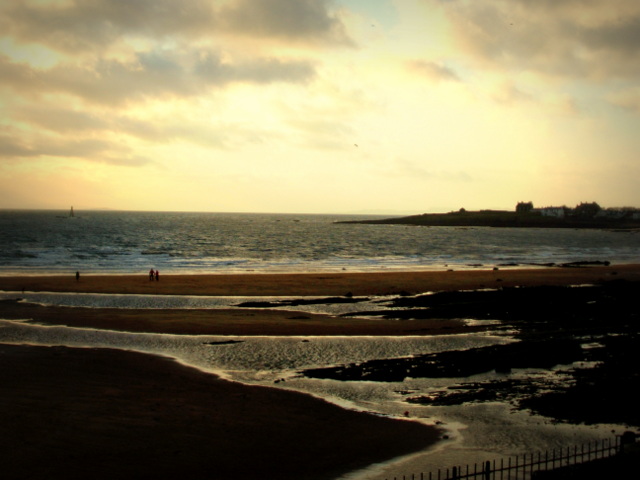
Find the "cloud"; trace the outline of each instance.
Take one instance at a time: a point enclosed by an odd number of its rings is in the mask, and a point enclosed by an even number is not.
[[[28,157],[37,156],[37,152],[24,142],[20,140],[13,130],[7,127],[2,127],[0,130],[0,158]]]
[[[178,64],[168,65],[169,61],[164,64],[151,61],[140,54],[139,62],[129,63],[113,60],[99,60],[93,65],[60,64],[48,69],[35,69],[26,64],[13,63],[6,57],[0,57],[0,74],[8,73],[0,79],[0,84],[19,92],[31,96],[40,96],[47,93],[64,93],[96,103],[111,104],[124,102],[129,100],[164,94],[171,94],[185,96],[197,93],[197,85],[183,71]]]
[[[548,76],[597,79],[610,78],[633,78],[640,74],[640,4],[623,0],[600,1],[592,0],[545,1],[511,0],[492,0],[481,2],[454,0],[447,2],[438,2],[450,21],[454,34],[463,51],[482,66],[521,72],[531,72]]]
[[[439,81],[447,81],[460,82],[461,80],[454,70],[437,63],[423,60],[414,60],[407,63],[407,68],[411,71],[420,75],[422,75],[432,80]]]
[[[578,33],[579,38],[583,41],[585,45],[593,49],[626,54],[637,55],[640,50],[640,13],[635,16],[630,18],[619,19],[615,22],[598,25],[591,27],[583,27]]]
[[[126,2],[118,0],[72,0],[63,4],[49,3],[7,2],[0,11],[0,28],[20,41],[28,43],[40,43],[57,50],[72,53],[103,48],[126,35],[137,36],[158,37],[174,35],[184,35],[189,36],[201,34],[211,27],[214,21],[211,3],[203,0],[184,0],[177,2],[170,0],[134,0]]]
[[[276,82],[303,83],[309,81],[315,74],[313,63],[301,60],[282,60],[275,58],[260,58],[250,61],[235,63],[222,61],[220,56],[207,52],[201,55],[193,52],[179,53],[172,51],[138,52],[134,61],[126,61],[101,59],[91,64],[81,65],[62,63],[48,69],[37,69],[23,63],[12,62],[8,57],[0,55],[0,84],[27,95],[38,96],[48,92],[64,93],[95,103],[109,105],[160,97],[188,97],[203,93],[211,89],[220,88],[232,83],[266,84]]]
[[[354,42],[349,37],[344,26],[337,17],[329,12],[329,2],[325,0],[262,0],[258,2],[251,0],[237,0],[218,12],[220,24],[224,30],[253,37],[262,37],[343,46],[353,46]]]
[[[268,40],[289,44],[321,46],[349,46],[353,44],[329,0],[263,0],[256,2],[245,0],[212,1],[206,0],[131,0],[51,0],[51,1],[0,2],[0,38],[4,37],[4,43],[0,44],[0,95],[15,94],[11,103],[38,101],[40,106],[54,101],[61,102],[59,123],[50,122],[48,118],[36,119],[25,109],[15,121],[23,121],[60,132],[64,131],[123,128],[140,137],[161,137],[169,131],[181,138],[190,137],[200,143],[205,137],[204,133],[189,134],[170,124],[159,128],[146,128],[122,117],[115,123],[113,117],[108,123],[94,112],[65,109],[68,102],[76,108],[109,110],[140,104],[193,98],[218,92],[232,85],[245,84],[261,86],[277,83],[304,85],[316,79],[317,61],[304,56],[305,50],[297,50],[300,56],[274,48]],[[29,44],[49,53],[44,67],[28,56]],[[223,145],[223,135],[210,135],[215,145]],[[51,50],[65,53],[61,55],[52,54]]]
[[[500,86],[493,95],[493,98],[496,102],[507,105],[511,105],[524,102],[526,103],[531,102],[535,102],[536,99],[530,94],[525,92],[516,85],[511,82],[506,82]]]
[[[634,87],[610,93],[607,98],[610,103],[618,107],[622,108],[631,112],[640,114],[640,87]]]
[[[174,112],[163,115],[135,116],[110,110],[81,110],[63,107],[56,103],[40,102],[36,104],[20,104],[4,110],[5,118],[17,126],[10,132],[0,136],[0,156],[35,157],[43,155],[60,156],[61,146],[69,134],[76,142],[83,140],[86,147],[92,145],[101,148],[86,152],[90,156],[97,155],[111,163],[132,164],[131,154],[135,149],[168,144],[187,143],[207,148],[229,149],[235,146],[258,142],[263,137],[274,135],[263,130],[260,124],[240,124],[228,121],[210,119],[203,121],[201,116],[195,117]],[[26,132],[37,131],[40,138],[49,138],[47,142],[32,140]],[[114,152],[125,155],[124,159],[113,156]],[[123,143],[131,144],[132,148],[122,149]],[[67,151],[72,156],[79,157],[79,152]],[[91,142],[97,138],[101,139],[101,144]]]
[[[0,86],[10,87],[15,90],[21,92],[37,91],[44,88],[45,84],[41,79],[37,70],[25,63],[20,63],[12,62],[10,58],[0,53]]]
[[[0,132],[0,158],[13,161],[21,159],[47,157],[74,158],[117,165],[136,166],[151,163],[150,160],[134,153],[128,146],[103,139],[89,137],[83,138],[72,138],[47,135],[40,131],[36,134],[30,134],[19,129],[10,127],[1,127]]]
[[[101,131],[108,128],[109,122],[95,114],[83,111],[79,111],[56,106],[45,106],[41,105],[29,105],[12,109],[10,115],[14,120],[59,133],[97,131]]]
[[[323,0],[270,0],[252,1],[168,0],[27,0],[23,2],[0,2],[0,95],[4,104],[4,130],[0,130],[0,157],[20,160],[47,157],[67,157],[120,165],[140,165],[150,162],[141,152],[155,145],[186,142],[208,148],[230,148],[259,140],[269,129],[258,122],[220,119],[215,112],[186,114],[177,101],[203,98],[205,103],[232,85],[308,84],[316,78],[317,62],[303,55],[313,55],[303,49],[292,51],[278,49],[282,44],[321,47],[341,47],[353,45],[341,21],[331,10],[332,2]],[[154,114],[128,109],[141,106],[158,108]],[[28,54],[35,51],[47,57],[45,63]]]
[[[312,63],[307,61],[287,61],[274,58],[259,58],[241,63],[231,63],[225,62],[217,55],[206,53],[197,63],[193,71],[205,82],[218,85],[237,82],[256,83],[260,84],[276,82],[285,82],[296,83],[305,82],[312,78],[315,73]]]
[[[194,39],[213,38],[220,33],[259,39],[268,38],[321,45],[344,46],[353,44],[340,20],[329,11],[330,2],[323,0],[236,0],[228,2],[214,2],[203,0],[71,0],[62,3],[6,2],[0,9],[0,30],[21,42],[43,44],[53,49],[74,55],[80,52],[102,51],[112,44],[119,43],[125,38],[150,38],[156,41],[164,39]]]

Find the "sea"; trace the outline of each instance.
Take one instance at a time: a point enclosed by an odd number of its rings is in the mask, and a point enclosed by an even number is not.
[[[640,263],[640,233],[633,231],[618,231],[591,229],[529,229],[474,227],[427,227],[396,225],[344,224],[340,221],[382,218],[362,215],[328,215],[166,212],[76,211],[73,217],[66,211],[22,211],[0,210],[0,274],[59,274],[79,271],[85,274],[117,274],[146,272],[153,268],[165,273],[247,273],[458,269],[556,264],[590,261],[607,261],[613,263]]]
[[[640,233],[630,231],[539,229],[427,227],[391,225],[343,224],[339,221],[381,218],[359,215],[327,215],[76,211],[72,218],[67,211],[4,211],[0,211],[0,275],[71,274],[78,270],[86,274],[145,274],[151,268],[170,273],[243,273],[373,271],[503,268],[581,262],[640,263]],[[199,336],[134,333],[40,325],[24,320],[0,320],[0,343],[124,349],[171,357],[180,362],[235,382],[286,389],[309,394],[350,409],[436,426],[443,429],[442,440],[435,447],[347,474],[339,480],[382,480],[394,478],[421,478],[419,474],[513,456],[569,447],[622,434],[625,425],[570,425],[515,409],[509,403],[491,402],[438,407],[406,403],[407,397],[425,395],[466,382],[500,380],[501,374],[489,372],[469,378],[420,379],[408,378],[401,382],[342,381],[306,378],[301,370],[386,358],[409,357],[426,353],[465,349],[515,341],[512,332],[501,329],[477,334],[394,337],[289,336],[285,337]],[[69,294],[21,291],[0,293],[0,299],[21,298],[23,302],[91,308],[234,308],[248,298],[230,297]],[[366,312],[390,299],[372,296],[353,304],[319,304],[297,307],[295,311],[331,314]],[[510,377],[533,377],[547,381],[563,381],[563,373],[572,365],[562,365],[550,370],[514,369]],[[252,300],[278,301],[283,297],[259,297]]]

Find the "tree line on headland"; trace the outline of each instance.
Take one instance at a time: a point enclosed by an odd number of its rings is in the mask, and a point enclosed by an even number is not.
[[[581,203],[574,208],[564,207],[554,207],[534,208],[533,202],[519,202],[514,211],[500,210],[490,210],[468,211],[463,208],[457,211],[446,213],[424,214],[401,217],[336,222],[338,223],[375,224],[392,224],[426,226],[476,226],[499,227],[545,228],[595,228],[640,229],[640,209],[632,207],[602,209],[596,202]]]

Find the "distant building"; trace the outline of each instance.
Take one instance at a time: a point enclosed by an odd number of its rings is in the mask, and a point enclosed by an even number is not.
[[[621,207],[617,208],[610,208],[602,209],[596,214],[596,218],[616,219],[623,219],[640,220],[640,210],[634,207]]]
[[[587,203],[582,202],[573,210],[572,214],[579,217],[588,218],[593,218],[601,211],[601,207],[595,202]]]
[[[597,218],[618,219],[621,219],[628,215],[628,212],[621,209],[606,208],[608,209],[603,209],[598,212],[595,216]]]
[[[546,207],[539,209],[540,215],[547,217],[564,218],[567,212],[568,208],[564,206],[560,207]]]
[[[533,204],[530,200],[529,202],[519,202],[516,206],[516,213],[531,213],[534,209]]]

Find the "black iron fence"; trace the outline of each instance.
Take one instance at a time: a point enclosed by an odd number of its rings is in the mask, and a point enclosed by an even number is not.
[[[578,446],[518,456],[471,465],[457,466],[434,472],[398,476],[386,480],[460,480],[464,479],[481,480],[527,480],[542,477],[544,472],[548,472],[558,469],[585,464],[585,463],[609,458],[622,452],[624,446],[635,442],[635,434],[632,438],[624,436],[592,442]]]

